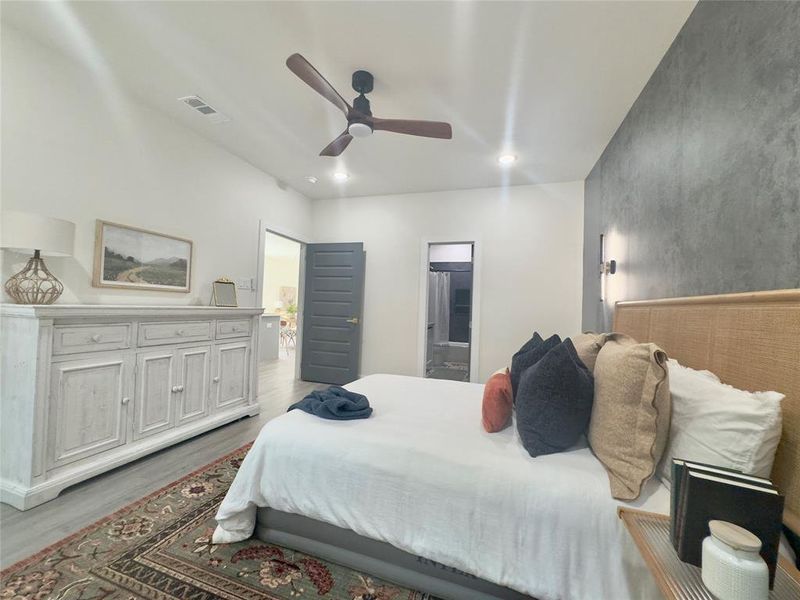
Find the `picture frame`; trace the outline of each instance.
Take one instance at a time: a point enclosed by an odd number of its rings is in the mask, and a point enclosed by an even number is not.
[[[190,240],[137,227],[97,219],[95,237],[95,250],[92,286],[102,288],[114,288],[187,293],[191,291],[193,244]]]
[[[212,283],[212,305],[218,307],[238,307],[238,300],[235,283],[229,279],[223,277],[216,280]]]
[[[282,306],[286,308],[291,305],[297,305],[298,288],[295,286],[279,286],[279,301],[282,302]]]

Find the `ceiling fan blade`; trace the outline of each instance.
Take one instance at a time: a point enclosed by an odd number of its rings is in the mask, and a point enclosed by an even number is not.
[[[320,156],[338,156],[343,152],[352,140],[353,136],[350,135],[346,129],[342,134],[341,134],[320,152]]]
[[[352,109],[348,103],[343,99],[333,87],[302,55],[295,53],[290,56],[286,61],[287,67],[296,75],[308,85],[336,106],[347,116]]]
[[[373,129],[418,136],[445,139],[452,139],[452,129],[449,123],[442,122],[415,120],[383,119],[375,117],[372,119]]]

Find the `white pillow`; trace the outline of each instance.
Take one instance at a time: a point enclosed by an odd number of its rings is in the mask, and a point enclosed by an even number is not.
[[[720,382],[716,376],[708,371],[698,371],[681,365],[670,358],[668,364],[672,411],[669,440],[657,474],[666,487],[670,487],[672,458],[680,458],[735,469],[747,474],[769,478],[775,454],[781,435],[781,412],[780,403],[785,395],[775,392],[746,392]]]

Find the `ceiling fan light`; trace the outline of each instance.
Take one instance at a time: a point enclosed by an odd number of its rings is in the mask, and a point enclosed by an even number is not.
[[[349,178],[349,174],[343,171],[337,171],[333,173],[333,177],[335,181],[340,182],[344,182],[348,180]]]
[[[362,137],[366,137],[372,134],[373,130],[370,126],[364,123],[354,122],[348,125],[348,133],[354,137],[358,138]]]

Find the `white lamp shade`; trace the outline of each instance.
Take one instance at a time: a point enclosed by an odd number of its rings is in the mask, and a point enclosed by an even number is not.
[[[0,247],[23,253],[30,253],[38,249],[43,256],[69,256],[73,255],[75,224],[68,221],[44,216],[37,214],[14,211],[3,211],[0,215],[1,226]]]

